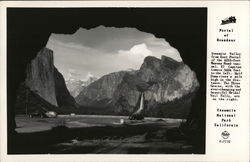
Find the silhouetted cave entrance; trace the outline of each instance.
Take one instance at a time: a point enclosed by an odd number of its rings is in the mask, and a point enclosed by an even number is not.
[[[109,27],[133,27],[145,32],[153,33],[157,38],[164,38],[174,47],[178,49],[184,62],[192,68],[196,73],[201,86],[195,108],[191,111],[190,118],[194,118],[199,121],[203,130],[203,135],[205,135],[205,115],[206,65],[206,51],[207,29],[207,8],[8,8],[7,11],[7,92],[8,146],[8,153],[12,153],[15,146],[15,132],[14,107],[17,88],[22,81],[24,81],[26,65],[34,58],[39,50],[46,45],[48,39],[51,33],[66,34],[72,34],[80,27],[89,29],[101,25]]]

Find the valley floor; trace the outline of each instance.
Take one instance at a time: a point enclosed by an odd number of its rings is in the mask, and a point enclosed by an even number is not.
[[[159,118],[155,118],[147,117],[141,122],[135,122],[137,121],[131,122],[128,118],[128,116],[122,116],[100,115],[76,115],[72,116],[68,115],[60,115],[56,118],[42,118],[38,117],[30,118],[24,115],[17,115],[15,119],[16,119],[17,126],[16,131],[20,133],[26,133],[43,131],[50,130],[55,127],[60,126],[64,126],[68,128],[84,128],[88,127],[107,126],[122,126],[119,121],[122,119],[124,120],[124,124],[135,125],[155,125],[168,128],[177,127],[179,126],[182,121],[185,121],[185,119],[179,119]]]
[[[14,142],[16,147],[10,153],[17,154],[87,154],[165,154],[183,154],[196,153],[197,151],[193,145],[189,143],[185,136],[179,128],[179,126],[183,121],[179,119],[155,118],[145,118],[142,122],[130,121],[127,116],[88,115],[78,115],[72,116],[62,115],[55,118],[29,118],[23,115],[16,116],[17,129],[16,127],[17,134]],[[120,123],[124,121],[124,125]]]

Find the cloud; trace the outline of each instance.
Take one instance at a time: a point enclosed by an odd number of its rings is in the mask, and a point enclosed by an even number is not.
[[[73,75],[78,75],[78,74],[75,69],[70,69],[72,68],[68,69],[69,70],[67,71]]]
[[[129,57],[139,57],[146,58],[144,57],[148,56],[152,54],[152,51],[150,51],[145,43],[141,43],[143,44],[138,44],[133,46],[130,50],[126,51],[124,50],[120,50],[119,49],[118,54],[132,55]]]
[[[157,38],[153,35],[150,35],[152,36],[146,38],[145,41],[148,45],[149,50],[153,51],[152,52],[152,55],[158,58],[161,58],[162,54],[163,55],[170,57],[179,62],[182,62],[182,59],[178,50],[170,45],[166,40],[161,38]]]
[[[48,42],[47,43],[46,47],[51,49],[60,48],[65,48],[69,49],[76,50],[83,52],[87,52],[92,51],[90,52],[94,53],[92,52],[99,53],[99,51],[89,47],[85,46],[80,43],[70,42],[65,42],[58,40],[52,36],[51,36]]]
[[[152,55],[152,51],[150,51],[145,43],[141,43],[143,44],[137,44],[132,47],[128,50],[119,50],[117,54],[116,59],[120,62],[122,67],[124,67],[124,69],[122,70],[133,69],[139,69],[141,65],[143,62],[144,58],[150,55]]]
[[[85,81],[86,81],[95,76],[90,72],[88,72],[85,78],[80,80]]]
[[[80,80],[85,82],[86,81],[90,79],[91,77],[95,77],[94,76],[91,72],[87,72],[86,76],[80,79]]]
[[[145,57],[152,54],[152,53],[147,47],[145,43],[141,44],[140,44],[133,46],[130,50],[130,52],[134,55],[138,55],[142,57]]]
[[[120,28],[99,26],[88,30],[80,28],[77,32],[71,35],[55,34],[51,35],[46,46],[54,51],[54,59],[55,65],[65,78],[72,77],[79,79],[85,79],[91,76],[100,77],[106,74],[122,70],[135,69],[139,69],[145,57],[150,55],[159,58],[163,55],[170,57],[178,61],[182,61],[178,50],[173,47],[164,39],[160,38],[156,38],[153,34],[140,31],[135,28]]]
[[[69,67],[68,72],[65,78],[66,80],[71,79],[73,79],[80,75],[75,69],[70,68]]]

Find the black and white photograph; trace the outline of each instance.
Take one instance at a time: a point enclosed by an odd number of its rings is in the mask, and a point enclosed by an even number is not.
[[[28,8],[18,7],[8,7],[6,12],[7,50],[7,154],[11,155],[24,154],[161,154],[206,154],[206,96],[207,54],[207,7],[184,7],[180,8],[170,7],[140,7],[107,7],[93,8],[89,7],[69,8],[32,7]]]

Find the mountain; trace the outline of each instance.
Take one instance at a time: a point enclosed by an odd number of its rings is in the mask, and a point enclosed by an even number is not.
[[[195,96],[195,92],[199,87],[199,83],[194,72],[186,65],[182,62],[178,62],[168,57],[164,56],[159,59],[153,56],[149,56],[145,58],[139,70],[135,71],[122,71],[109,74],[102,77],[81,91],[81,93],[76,97],[76,101],[81,105],[86,106],[90,106],[102,108],[110,108],[116,114],[129,115],[137,110],[141,94],[144,94],[145,102],[145,107],[143,111],[146,116],[156,116],[178,118],[186,118],[192,105],[192,100]]]
[[[102,107],[102,103],[104,103],[105,106],[112,102],[113,96],[114,93],[117,88],[117,86],[121,83],[122,79],[126,72],[127,71],[123,71],[119,72],[115,72],[104,76],[94,82],[88,86],[85,87],[76,98],[76,100],[80,105],[89,106],[93,106]]]
[[[92,78],[92,76],[90,77],[84,82],[84,86],[86,87],[90,85],[91,83],[95,82],[98,78],[93,76]]]
[[[70,94],[66,86],[65,81],[62,74],[57,70],[58,69],[54,67],[54,75],[55,85],[56,99],[59,107],[68,107],[73,106],[71,107],[76,107],[79,105],[77,105],[75,100]]]
[[[82,89],[83,89],[82,86],[84,86],[84,81],[78,80],[71,78],[67,80],[66,79],[66,84],[67,88],[72,96],[75,97],[79,94]]]
[[[44,99],[50,103],[55,106],[59,106],[58,105],[56,98],[55,84],[54,75],[54,66],[53,51],[46,48],[42,48],[38,53],[36,57],[31,62],[27,67],[26,72],[26,74],[25,85],[30,88],[30,90],[36,93]]]
[[[74,107],[78,107],[74,99],[70,94],[66,88],[65,81],[62,75],[54,66],[53,51],[47,48],[44,48],[39,51],[37,55],[26,68],[26,77],[25,82],[21,84],[19,89],[17,93],[17,101],[16,106],[20,109],[24,109],[24,106],[30,105],[28,106],[32,107],[39,107],[39,104],[44,109],[69,106]]]
[[[92,83],[96,80],[98,79],[95,77],[89,77],[88,79],[84,81],[85,80],[79,80],[71,78],[70,77],[67,81],[66,79],[66,85],[71,95],[74,97],[78,96],[78,95],[83,89],[85,87]]]

